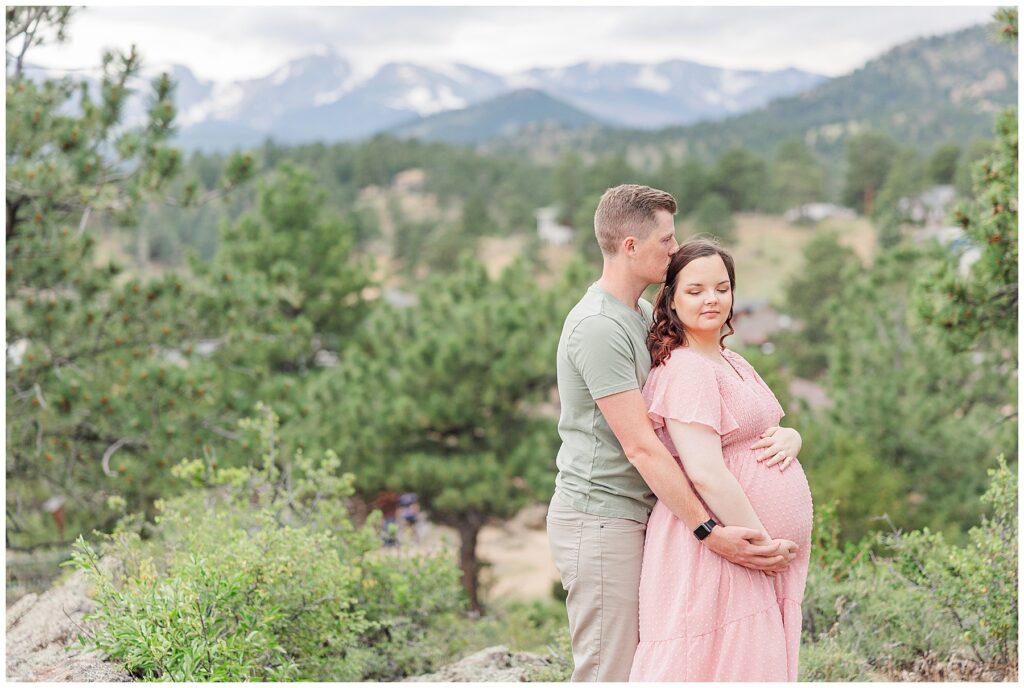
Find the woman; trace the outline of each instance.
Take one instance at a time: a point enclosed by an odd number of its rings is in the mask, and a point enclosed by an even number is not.
[[[768,538],[786,538],[798,544],[798,554],[785,572],[773,576],[732,564],[705,548],[667,508],[657,503],[648,524],[640,587],[640,641],[630,674],[630,681],[797,681],[802,602],[809,558],[812,511],[810,489],[799,463],[792,463],[800,444],[795,431],[777,428],[784,411],[766,384],[743,357],[723,347],[731,327],[735,271],[731,255],[712,240],[696,239],[684,243],[671,259],[666,280],[656,299],[653,328],[648,340],[653,366],[643,391],[657,435],[678,460],[717,523],[754,528]]]

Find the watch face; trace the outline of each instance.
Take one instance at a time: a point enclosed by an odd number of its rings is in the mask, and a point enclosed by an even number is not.
[[[713,519],[709,519],[709,520],[701,524],[694,530],[694,534],[698,540],[702,540],[706,538],[717,524]]]

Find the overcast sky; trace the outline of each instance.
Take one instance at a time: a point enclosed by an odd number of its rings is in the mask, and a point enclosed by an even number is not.
[[[791,66],[831,76],[847,73],[895,45],[920,36],[936,35],[990,20],[995,6],[941,7],[513,7],[126,7],[104,6],[81,9],[70,25],[70,41],[64,45],[32,49],[26,60],[49,68],[78,69],[98,66],[100,49],[137,44],[147,66],[186,65],[202,78],[220,81],[264,76],[289,60],[328,46],[349,60],[358,73],[367,75],[386,62],[397,61],[424,63],[460,62],[503,74],[538,66],[557,67],[588,60],[652,62],[678,58],[731,68],[778,69]]]

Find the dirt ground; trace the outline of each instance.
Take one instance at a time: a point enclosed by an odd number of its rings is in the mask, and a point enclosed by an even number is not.
[[[484,565],[481,575],[481,584],[484,600],[530,601],[551,599],[553,584],[560,579],[549,549],[544,522],[547,504],[528,506],[510,521],[484,527],[479,536],[476,555]],[[420,524],[418,545],[412,545],[411,532],[402,530],[399,534],[399,542],[411,547],[412,551],[432,552],[446,549],[457,562],[459,537],[454,529],[428,522]]]

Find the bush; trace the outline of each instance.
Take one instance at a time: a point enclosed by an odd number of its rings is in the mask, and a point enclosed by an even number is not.
[[[98,631],[81,641],[122,662],[138,678],[182,681],[303,680],[337,681],[388,680],[433,670],[436,662],[448,659],[447,648],[435,641],[443,626],[453,624],[464,607],[457,570],[449,557],[397,556],[379,549],[379,514],[357,529],[346,516],[345,499],[353,493],[351,475],[337,476],[338,458],[330,452],[318,462],[298,454],[290,461],[276,453],[276,415],[261,407],[262,420],[244,426],[259,435],[264,451],[261,467],[217,469],[215,459],[181,462],[174,473],[194,483],[192,491],[159,505],[157,523],[147,524],[139,517],[126,517],[102,548],[121,564],[115,574],[99,566],[100,553],[80,538],[71,563],[86,572],[96,587]]]
[[[1016,477],[1000,457],[998,469],[989,472],[993,480],[983,499],[993,510],[972,532],[968,546],[952,547],[927,529],[906,534],[874,535],[841,547],[834,505],[816,506],[815,538],[803,609],[803,639],[800,679],[810,681],[890,680],[905,671],[920,677],[919,670],[954,657],[972,657],[976,664],[964,675],[1015,675],[1017,631],[1017,526]]]
[[[800,679],[810,681],[859,681],[871,674],[895,673],[902,668],[911,666],[914,660],[930,650],[946,655],[956,646],[956,634],[941,611],[923,592],[910,588],[886,567],[864,557],[852,565],[839,581],[831,576],[829,570],[815,565],[810,568],[804,604],[804,653],[801,660]]]
[[[908,496],[914,485],[903,470],[878,457],[866,440],[844,430],[824,414],[810,414],[793,425],[803,433],[805,450],[800,454],[816,503],[835,504],[835,519],[842,524],[842,541],[856,544],[872,533],[887,529],[886,521],[903,523],[908,510]]]
[[[1015,665],[1018,633],[1017,606],[1018,577],[1017,540],[1017,474],[1006,466],[1004,457],[999,456],[997,468],[988,472],[992,481],[981,501],[991,506],[992,514],[982,517],[982,523],[969,531],[968,545],[955,548],[946,544],[941,533],[932,533],[927,530],[906,534],[896,533],[886,540],[895,549],[895,569],[905,580],[937,602],[953,621],[978,661],[986,664]]]

